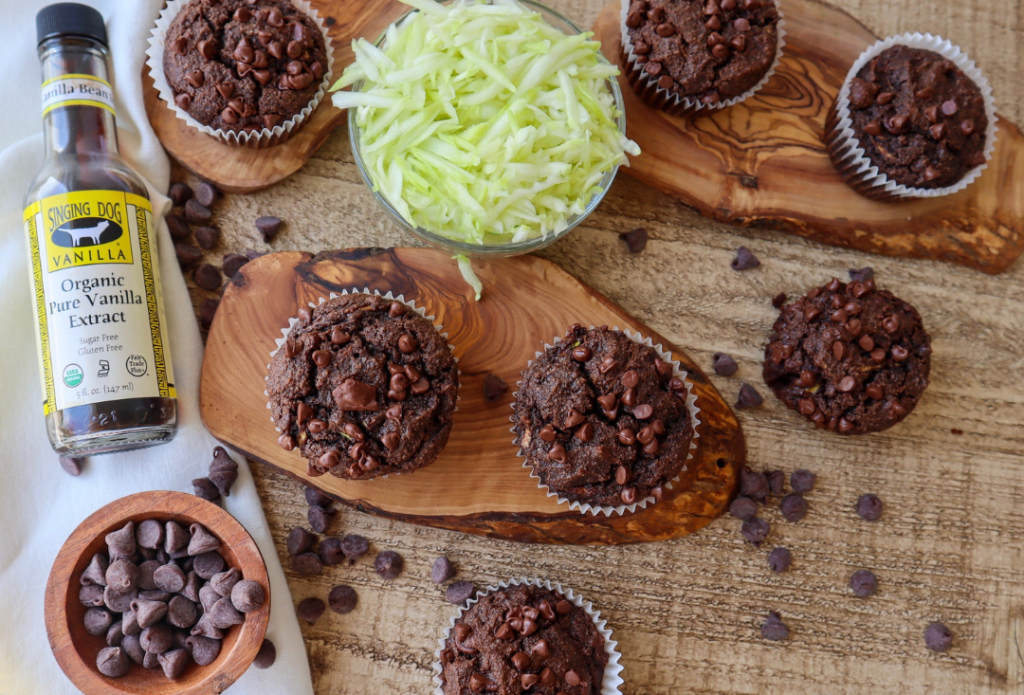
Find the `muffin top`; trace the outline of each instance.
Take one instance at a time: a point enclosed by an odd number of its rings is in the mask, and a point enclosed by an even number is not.
[[[167,80],[174,92],[176,104],[202,124],[226,131],[249,131],[271,128],[294,117],[314,98],[328,65],[323,35],[313,20],[286,0],[191,0],[175,17],[166,33],[163,66]]]
[[[338,478],[363,479],[416,470],[433,462],[448,441],[456,402],[458,378],[455,360],[444,340],[430,322],[401,303],[378,296],[356,293],[333,298],[311,309],[300,309],[299,319],[271,361],[268,387],[273,420],[282,433],[278,444],[289,450],[297,446],[308,462],[310,476],[329,472]]]
[[[500,695],[519,695],[526,692],[536,695],[598,695],[601,691],[604,669],[608,661],[604,640],[587,613],[558,592],[530,585],[513,585],[484,596],[458,619],[450,632],[441,655],[443,689],[446,695],[473,695],[484,692]]]
[[[631,504],[651,495],[660,496],[663,485],[675,478],[685,466],[693,433],[684,381],[672,375],[673,364],[662,361],[652,347],[641,345],[620,332],[603,327],[589,330],[574,324],[563,339],[540,356],[525,370],[514,405],[516,438],[541,482],[564,499],[604,506]]]
[[[988,125],[983,96],[978,86],[951,61],[932,51],[898,45],[887,49],[867,63],[851,81],[849,104],[853,130],[867,157],[888,178],[902,185],[924,189],[941,188],[955,184],[971,170],[985,161],[984,150]]]
[[[738,96],[754,87],[773,65],[777,53],[779,16],[774,0],[633,0],[628,9],[626,23],[638,64],[664,88],[677,94],[711,104]]]
[[[782,308],[765,351],[763,375],[766,382],[780,400],[821,427],[844,434],[858,434],[884,430],[905,418],[913,409],[927,386],[930,368],[931,341],[915,308],[884,290],[877,290],[873,279],[845,284],[835,278],[825,285],[812,289],[806,296]]]

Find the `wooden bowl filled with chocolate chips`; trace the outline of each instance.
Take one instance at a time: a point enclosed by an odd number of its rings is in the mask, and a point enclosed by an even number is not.
[[[221,692],[238,679],[253,662],[263,642],[270,614],[269,578],[259,548],[240,523],[220,507],[193,495],[169,491],[153,491],[134,494],[109,503],[82,522],[63,545],[50,573],[46,593],[45,618],[50,647],[65,674],[84,695],[195,695]]]

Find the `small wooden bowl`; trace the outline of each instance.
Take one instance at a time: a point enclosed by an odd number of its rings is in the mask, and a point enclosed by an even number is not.
[[[256,544],[238,521],[218,506],[193,495],[170,491],[153,491],[129,495],[104,506],[81,523],[63,545],[53,565],[46,588],[45,619],[50,646],[58,663],[71,682],[85,695],[203,695],[222,692],[237,680],[252,663],[264,639],[270,614],[270,586],[264,560]],[[79,603],[80,575],[96,552],[105,550],[105,535],[131,521],[138,523],[148,518],[176,521],[186,528],[193,523],[201,523],[222,542],[220,551],[229,565],[240,569],[244,578],[259,582],[266,591],[266,601],[260,610],[247,614],[244,623],[227,630],[220,654],[212,664],[200,666],[191,661],[179,680],[168,680],[160,669],[150,670],[133,663],[126,677],[114,679],[103,676],[96,668],[96,656],[106,645],[103,637],[89,635],[82,624],[86,608]]]

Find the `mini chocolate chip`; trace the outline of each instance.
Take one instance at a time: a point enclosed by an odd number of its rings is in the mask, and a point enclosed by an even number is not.
[[[200,305],[200,316],[201,322],[204,327],[209,328],[214,318],[219,305],[219,299],[211,298],[204,298]]]
[[[758,545],[768,537],[770,530],[770,525],[768,521],[756,517],[744,521],[741,527],[741,534],[745,539],[754,544]]]
[[[219,196],[219,191],[211,184],[205,181],[199,183],[195,190],[194,196],[196,200],[204,206],[209,207],[213,205]]]
[[[790,484],[794,492],[799,493],[803,493],[810,492],[814,487],[817,475],[805,469],[798,469],[791,474],[790,479]]]
[[[940,622],[933,622],[926,627],[924,631],[924,641],[927,648],[932,651],[937,652],[945,652],[949,650],[952,645],[953,639],[953,635],[950,629],[944,624]]]
[[[276,660],[276,647],[270,640],[264,639],[258,652],[252,663],[255,668],[262,669],[266,669],[272,667]]]
[[[455,575],[455,570],[452,564],[448,558],[444,556],[440,556],[435,561],[432,567],[431,574],[432,581],[437,584],[442,584],[452,579]]]
[[[307,516],[311,528],[318,533],[326,533],[329,527],[331,519],[335,512],[334,509],[317,506],[312,506],[308,509]]]
[[[731,261],[730,266],[734,271],[741,271],[758,267],[760,263],[759,259],[745,246],[741,246],[737,249],[735,258]]]
[[[332,505],[333,501],[331,498],[315,488],[308,486],[304,488],[304,498],[308,506],[329,507]]]
[[[84,458],[61,456],[59,458],[59,463],[62,469],[69,475],[73,477],[77,477],[81,474]]]
[[[874,573],[868,570],[858,570],[850,577],[849,586],[851,590],[856,596],[864,598],[873,596],[876,592],[878,587],[878,582]]]
[[[358,601],[358,595],[355,589],[348,585],[341,584],[332,588],[328,597],[328,604],[333,612],[340,614],[346,614],[351,612],[357,607]],[[320,611],[322,614],[322,607]]]
[[[484,376],[483,388],[483,392],[486,403],[493,403],[502,397],[508,390],[508,385],[499,377],[491,372]]]
[[[744,382],[740,387],[736,407],[739,409],[753,408],[762,405],[763,399],[759,393],[751,386]]]
[[[387,580],[396,579],[401,573],[404,566],[403,558],[396,551],[385,550],[378,554],[374,564],[377,574]]]
[[[295,555],[292,559],[292,569],[298,574],[305,576],[317,576],[323,571],[323,563],[317,554],[313,552],[305,552]]]
[[[280,218],[273,216],[262,216],[256,219],[255,224],[263,239],[266,243],[270,243],[276,236],[281,228],[282,222]]]
[[[768,556],[768,564],[771,571],[777,574],[783,573],[789,570],[792,562],[792,556],[791,551],[784,547],[776,547],[771,550]]]
[[[297,615],[309,625],[314,625],[323,614],[325,612],[326,606],[323,600],[315,597],[308,597],[299,602],[296,609]]]
[[[856,505],[856,513],[863,519],[867,521],[875,521],[880,518],[883,510],[883,504],[881,499],[875,494],[867,493],[858,498]]]
[[[196,228],[195,233],[195,237],[198,244],[203,250],[211,250],[219,244],[221,235],[219,228],[215,226],[201,226]]]
[[[745,521],[756,517],[758,510],[758,505],[753,499],[741,496],[733,500],[729,508],[730,514],[734,517]]]
[[[191,230],[185,218],[180,215],[170,214],[165,217],[171,237],[176,241],[183,241],[191,234]]]
[[[618,235],[620,240],[624,241],[630,253],[637,254],[643,251],[646,246],[648,239],[648,231],[644,228],[637,228],[629,232],[623,232]]]
[[[786,640],[789,636],[789,629],[781,620],[780,615],[776,612],[772,611],[765,622],[761,626],[760,630],[763,638],[772,641],[779,641]]]
[[[180,266],[185,267],[190,266],[202,259],[203,253],[199,248],[191,244],[183,243],[174,243],[175,253]]]
[[[758,500],[763,500],[767,495],[769,491],[769,487],[767,477],[765,474],[751,470],[746,466],[742,466],[740,473],[740,494],[747,497]]]
[[[343,537],[341,541],[344,554],[353,562],[366,555],[369,549],[369,544],[366,538],[359,535],[351,534]]]
[[[764,472],[768,482],[769,490],[770,494],[777,495],[781,495],[784,489],[785,477],[783,470],[773,470]]]
[[[725,377],[733,376],[738,369],[738,365],[733,357],[725,353],[717,352],[713,356],[713,369],[717,375]]]
[[[791,522],[798,522],[803,519],[806,515],[808,508],[806,500],[798,493],[794,493],[784,496],[780,503],[780,509],[782,514],[785,519]]]
[[[220,288],[222,281],[222,277],[219,269],[215,266],[205,263],[197,266],[193,274],[193,278],[196,284],[201,288],[210,291],[215,291]]]
[[[293,527],[289,533],[286,544],[287,550],[290,555],[295,556],[307,551],[313,546],[316,541],[316,537],[304,528],[300,527]]]
[[[459,605],[464,603],[476,593],[475,585],[469,581],[458,581],[450,585],[447,589],[445,595],[447,600],[452,603]]]

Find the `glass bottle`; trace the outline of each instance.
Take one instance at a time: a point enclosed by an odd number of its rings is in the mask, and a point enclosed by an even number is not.
[[[107,42],[102,16],[90,6],[62,2],[42,9],[37,16],[38,54],[41,60],[45,162],[26,194],[24,218],[28,237],[47,432],[54,450],[65,456],[92,455],[157,444],[173,439],[177,424],[176,397],[162,304],[152,210],[144,184],[119,156],[112,91],[108,81]]]

